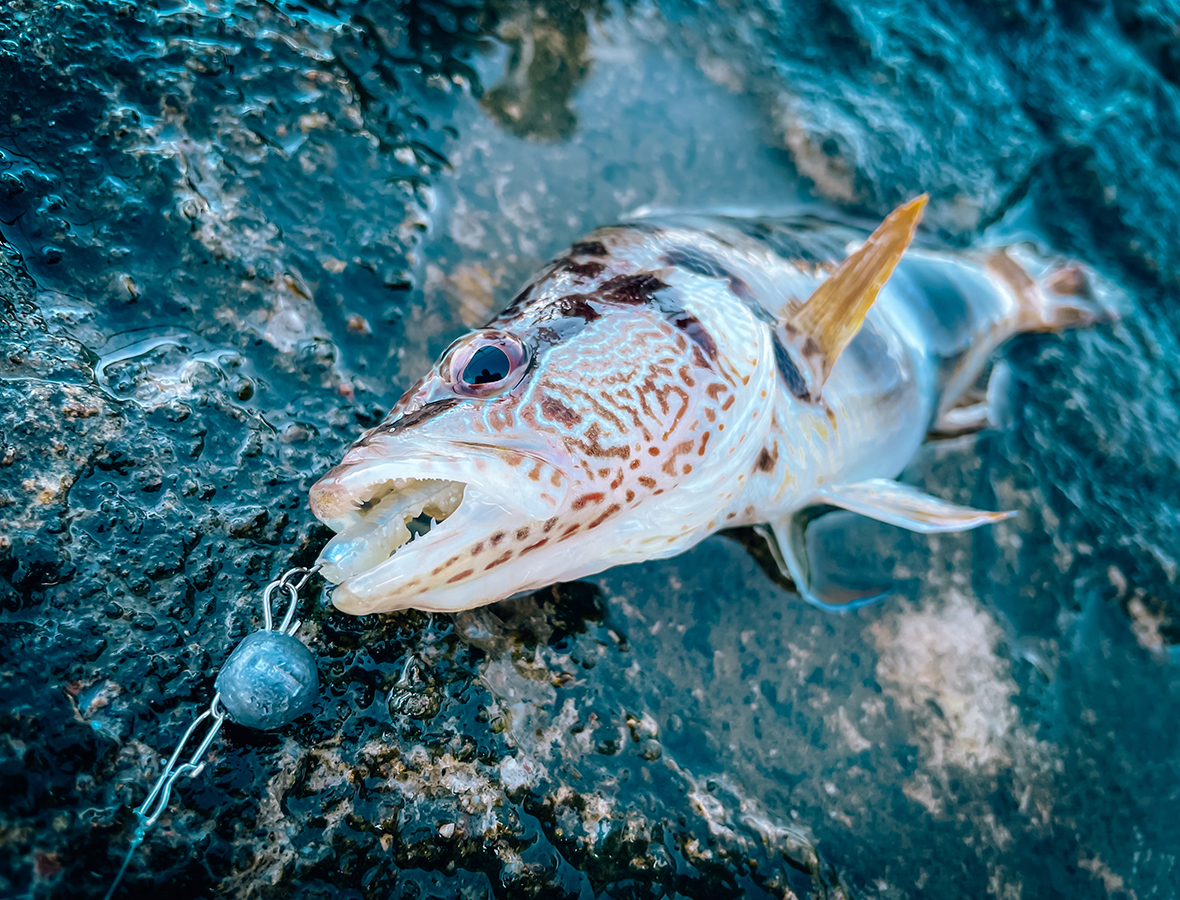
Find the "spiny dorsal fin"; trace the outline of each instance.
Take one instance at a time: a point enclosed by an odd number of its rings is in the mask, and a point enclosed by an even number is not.
[[[811,376],[810,392],[812,401],[818,400],[820,390],[837,359],[859,330],[869,309],[910,242],[928,199],[928,194],[923,194],[891,212],[860,248],[848,256],[808,299],[782,326],[787,340],[809,368]]]

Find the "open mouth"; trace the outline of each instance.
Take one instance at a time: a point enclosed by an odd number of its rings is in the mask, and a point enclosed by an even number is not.
[[[512,594],[521,573],[508,560],[529,546],[529,527],[552,519],[565,502],[571,481],[559,464],[546,458],[547,448],[540,446],[508,449],[429,436],[418,440],[377,437],[352,448],[341,462],[309,488],[310,510],[336,533],[318,557],[325,577],[336,584],[331,601],[341,610],[358,615],[407,608],[457,610]],[[540,554],[527,557],[531,572]]]
[[[463,501],[466,483],[439,479],[397,478],[373,485],[369,496],[357,499],[353,510],[332,519],[328,524],[339,532],[325,547],[319,558],[323,575],[332,582],[338,583],[369,570],[391,558],[400,548],[436,528],[453,514]]]

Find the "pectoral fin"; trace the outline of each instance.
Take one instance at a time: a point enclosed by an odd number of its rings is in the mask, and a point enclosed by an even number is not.
[[[1016,515],[1015,511],[984,511],[947,502],[927,494],[911,486],[887,479],[872,479],[860,482],[836,486],[822,491],[821,496],[825,502],[874,519],[921,533],[952,532],[966,530],[1004,520]]]
[[[835,362],[859,330],[869,309],[912,239],[929,196],[924,194],[894,210],[857,250],[850,254],[782,326],[786,342],[808,369],[810,398],[815,401]]]

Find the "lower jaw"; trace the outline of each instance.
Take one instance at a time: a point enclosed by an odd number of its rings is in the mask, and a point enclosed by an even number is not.
[[[452,585],[436,585],[426,584],[402,587],[380,592],[354,591],[348,581],[334,588],[331,597],[334,606],[342,612],[353,615],[363,615],[394,612],[407,609],[414,609],[427,612],[454,613],[496,602],[516,592],[512,590],[498,591],[484,580],[473,583]]]
[[[469,562],[458,562],[435,575],[430,574],[434,568],[443,566],[458,553],[470,550],[470,544],[464,540],[462,548],[438,544],[416,559],[408,552],[396,571],[387,566],[384,571],[371,571],[350,578],[335,588],[331,596],[332,603],[342,612],[354,615],[385,613],[406,609],[453,614],[540,589],[559,580],[568,580],[592,574],[610,566],[613,562],[602,558],[570,569],[557,553],[546,556],[527,557],[525,569],[506,564],[488,571],[486,567],[497,558],[493,555],[484,555]],[[463,573],[468,564],[475,572],[450,584],[447,579]]]

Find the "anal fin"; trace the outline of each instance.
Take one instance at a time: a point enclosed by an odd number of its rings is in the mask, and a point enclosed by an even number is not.
[[[806,541],[806,530],[811,521],[824,514],[825,508],[812,508],[800,510],[780,521],[764,526],[756,526],[755,530],[766,539],[770,552],[781,573],[792,581],[799,596],[810,604],[828,612],[846,612],[880,601],[892,595],[893,591],[889,589],[866,595],[858,596],[838,602],[827,600],[818,595],[813,587]]]
[[[820,501],[873,519],[921,533],[950,532],[966,530],[1004,520],[1015,515],[1014,511],[991,512],[979,510],[938,499],[910,486],[886,479],[872,479],[828,489],[820,493]],[[800,596],[810,604],[829,612],[849,611],[889,597],[894,591],[889,590],[839,601],[824,599],[814,590],[806,539],[807,527],[812,521],[829,511],[830,507],[810,507],[798,511],[780,521],[755,528],[766,539],[773,557],[783,575],[790,578]]]
[[[823,501],[861,515],[921,533],[957,532],[999,522],[1016,515],[1016,511],[984,511],[956,504],[934,497],[906,484],[887,479],[871,479],[865,481],[835,486],[822,491],[820,496]]]

